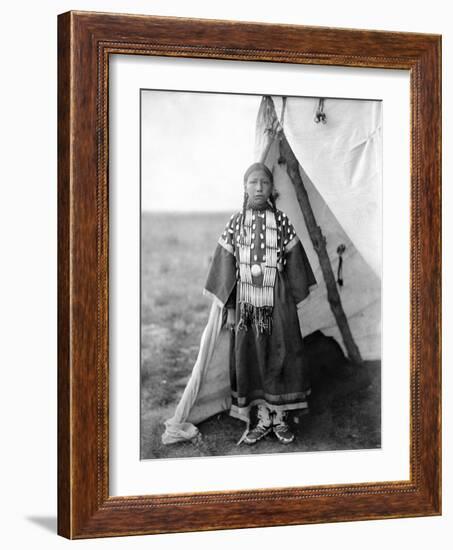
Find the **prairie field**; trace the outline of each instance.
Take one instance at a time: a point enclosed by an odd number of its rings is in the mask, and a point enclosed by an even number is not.
[[[219,237],[232,212],[208,213],[159,213],[143,212],[142,217],[141,269],[141,459],[195,457],[282,452],[380,448],[380,361],[366,362],[363,368],[341,377],[317,376],[318,384],[312,398],[310,414],[293,416],[293,428],[297,436],[296,442],[289,446],[283,446],[270,436],[253,447],[235,445],[244,430],[244,424],[225,413],[218,414],[198,425],[203,437],[195,441],[166,446],[161,443],[165,420],[171,417],[188,380],[197,356],[200,338],[208,318],[210,301],[202,292],[212,255]]]

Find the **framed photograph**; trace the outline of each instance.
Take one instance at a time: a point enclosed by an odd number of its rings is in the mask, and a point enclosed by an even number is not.
[[[59,16],[58,317],[58,532],[67,539],[436,515],[441,514],[441,126],[440,37],[435,35],[70,11]]]

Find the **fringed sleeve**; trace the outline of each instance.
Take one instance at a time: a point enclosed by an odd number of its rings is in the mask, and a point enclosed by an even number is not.
[[[318,285],[305,250],[288,218],[284,216],[284,223],[282,230],[286,264],[285,268],[294,300],[298,307],[311,291]]]
[[[219,240],[212,259],[203,293],[211,297],[217,302],[219,306],[234,307],[234,294],[236,283],[236,261],[234,251],[235,247],[234,238],[237,215],[233,215],[227,225]]]

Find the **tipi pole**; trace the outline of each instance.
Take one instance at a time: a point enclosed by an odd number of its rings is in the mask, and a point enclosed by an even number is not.
[[[362,358],[358,347],[355,342],[345,313],[343,307],[326,247],[326,239],[317,223],[310,203],[309,198],[301,177],[299,169],[299,163],[292,150],[282,130],[279,132],[280,148],[280,156],[285,162],[288,175],[293,184],[300,207],[312,242],[315,250],[318,256],[321,268],[327,289],[327,296],[331,310],[335,318],[348,354],[349,358],[357,364],[362,364]]]

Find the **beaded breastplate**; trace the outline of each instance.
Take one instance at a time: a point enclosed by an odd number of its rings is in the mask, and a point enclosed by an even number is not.
[[[246,328],[253,323],[259,332],[270,332],[272,328],[272,312],[274,304],[274,288],[277,269],[281,267],[279,255],[279,246],[281,238],[278,231],[275,213],[269,209],[264,210],[246,209],[244,218],[236,227],[236,257],[238,269],[237,273],[240,309],[240,319],[239,328]]]

